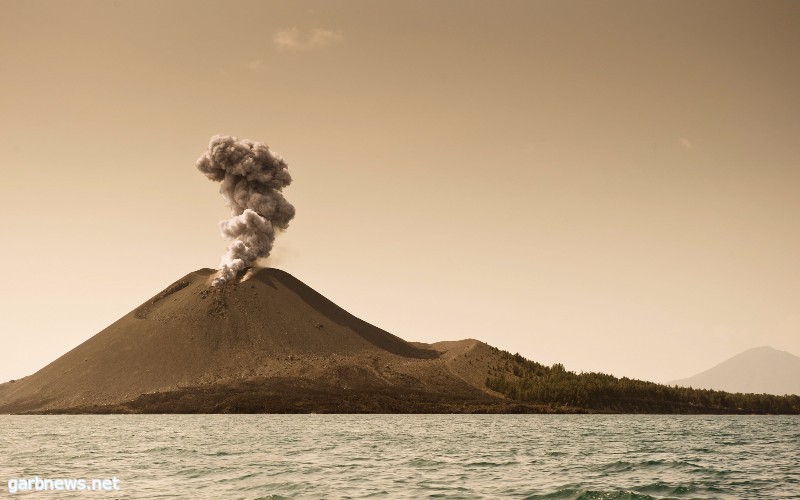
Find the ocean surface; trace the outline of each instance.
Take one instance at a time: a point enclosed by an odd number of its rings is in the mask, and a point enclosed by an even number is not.
[[[118,415],[114,416],[0,416],[0,498],[184,498],[207,499],[306,498],[538,498],[569,499],[708,498],[800,498],[800,417],[760,416],[455,415]],[[36,477],[40,486],[55,487],[54,479],[86,480],[86,490],[21,491],[19,482],[36,487]],[[90,491],[92,484],[110,491]]]

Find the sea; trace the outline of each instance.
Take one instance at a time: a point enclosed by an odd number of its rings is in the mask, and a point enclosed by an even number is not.
[[[303,415],[106,415],[84,416],[0,416],[0,498],[111,498],[134,499],[431,498],[654,499],[677,498],[708,499],[800,498],[800,416],[524,415]]]

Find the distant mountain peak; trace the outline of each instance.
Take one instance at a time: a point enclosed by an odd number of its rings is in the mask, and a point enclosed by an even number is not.
[[[781,352],[788,353],[787,351],[783,351],[767,345],[763,345],[763,346],[754,347],[746,350],[739,354],[744,354],[750,352],[765,351],[777,352]]]
[[[763,393],[780,395],[787,394],[800,394],[800,357],[788,352],[764,345],[748,349],[692,377],[673,381],[670,385],[721,390],[731,392],[756,393]]]

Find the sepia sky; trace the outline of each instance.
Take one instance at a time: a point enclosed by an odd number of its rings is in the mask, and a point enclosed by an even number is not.
[[[214,133],[266,142],[286,159],[295,182],[285,193],[298,210],[288,232],[279,236],[271,265],[288,271],[356,315],[408,340],[429,342],[472,337],[547,364],[562,362],[569,370],[605,372],[663,382],[692,375],[746,349],[765,344],[800,355],[800,3],[793,1],[462,1],[342,2],[0,0],[0,198],[3,276],[0,292],[0,381],[29,375],[85,340],[191,270],[217,266],[225,247],[216,223],[229,215],[217,190],[193,165]]]

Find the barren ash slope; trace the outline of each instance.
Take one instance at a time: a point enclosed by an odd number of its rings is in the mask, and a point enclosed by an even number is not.
[[[515,411],[525,411],[485,386],[486,378],[506,363],[500,351],[476,340],[414,345],[355,317],[286,272],[272,268],[254,270],[243,281],[211,286],[216,271],[206,268],[187,275],[104,330],[29,377],[0,385],[0,413],[41,412],[362,412]]]

